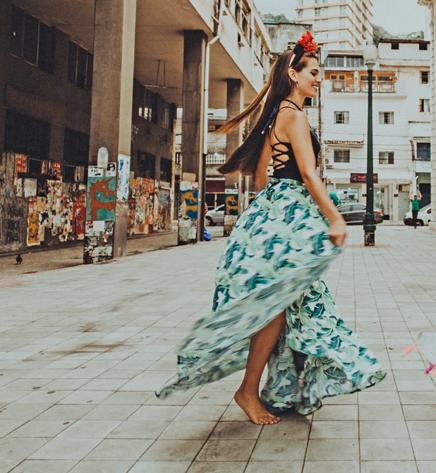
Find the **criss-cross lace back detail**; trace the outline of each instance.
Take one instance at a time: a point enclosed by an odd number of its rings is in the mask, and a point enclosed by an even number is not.
[[[284,100],[290,104],[279,108],[272,124],[271,130],[271,134],[275,141],[276,142],[271,142],[272,159],[273,163],[273,169],[276,170],[282,169],[286,167],[286,163],[293,157],[291,144],[289,142],[281,141],[278,137],[275,130],[276,119],[280,111],[285,109],[289,109],[303,111],[300,107],[291,100],[286,99]]]

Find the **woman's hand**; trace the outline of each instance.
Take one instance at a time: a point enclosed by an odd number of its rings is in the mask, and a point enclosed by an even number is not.
[[[347,235],[346,223],[342,217],[330,223],[328,235],[332,243],[336,246],[343,246],[345,242]]]

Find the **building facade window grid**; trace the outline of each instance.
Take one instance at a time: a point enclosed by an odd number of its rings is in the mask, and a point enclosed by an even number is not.
[[[429,113],[430,111],[430,99],[426,99],[420,98],[419,101],[419,112],[422,113]]]
[[[63,171],[63,176],[64,182],[85,182],[85,172],[88,163],[89,145],[89,135],[72,129],[66,128],[64,132]]]
[[[429,71],[420,71],[421,84],[429,84]]]
[[[160,163],[160,180],[163,181],[167,182],[171,182],[172,176],[172,161],[168,159],[164,158],[161,158]]]
[[[416,144],[417,156],[417,160],[420,161],[430,161],[431,159],[431,143],[427,142],[419,142]]]
[[[138,111],[138,115],[148,121],[155,123],[157,123],[158,119],[158,115],[157,111],[158,103],[157,94],[154,93],[146,89],[145,87],[141,86],[141,102]]]
[[[335,149],[334,152],[334,162],[337,163],[349,163],[350,161],[350,150],[348,149]]]
[[[384,165],[382,164],[387,164],[391,165],[394,164],[394,152],[392,151],[383,151],[379,152],[379,164]]]
[[[379,112],[379,124],[394,124],[394,112]]]
[[[52,73],[54,68],[54,57],[55,29],[41,22],[32,16],[27,14],[19,8],[12,6],[12,16],[10,36],[10,52],[16,56],[21,58],[47,72]]]
[[[140,150],[137,150],[137,173],[138,177],[148,178],[155,179],[156,175],[155,167],[156,163],[156,157],[153,155]]]
[[[334,114],[334,123],[337,124],[349,124],[349,112],[347,111],[335,111]]]
[[[74,42],[70,41],[69,44],[68,73],[69,81],[79,87],[88,90],[92,89],[93,61],[93,55],[91,54]]]

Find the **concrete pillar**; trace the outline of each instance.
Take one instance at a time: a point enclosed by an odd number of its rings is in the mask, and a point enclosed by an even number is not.
[[[131,140],[132,106],[134,67],[136,12],[136,0],[95,0],[95,18],[93,80],[90,134],[90,146],[89,165],[96,165],[98,151],[102,146],[108,149],[108,162],[118,162],[118,185],[122,176],[128,176],[130,168]],[[122,256],[125,252],[127,234],[128,212],[127,198],[117,185],[115,219],[115,226],[113,238],[113,256]],[[93,206],[95,202],[86,203]]]
[[[434,42],[436,39],[436,7],[433,1],[430,6],[431,12],[431,24],[432,38],[431,42],[432,58],[431,64],[432,98],[432,105],[431,109],[432,117],[432,127],[431,150],[431,193],[432,215],[430,226],[431,229],[436,231],[436,46]]]
[[[182,102],[183,110],[182,133],[182,142],[181,146],[182,158],[181,196],[179,214],[179,234],[178,239],[179,243],[197,242],[200,238],[200,207],[204,176],[202,168],[203,157],[204,99],[205,77],[205,55],[207,38],[203,30],[186,30],[184,34],[183,77],[183,93]]]
[[[9,42],[11,14],[11,0],[5,0],[0,2],[0,154],[4,151],[5,139],[6,102],[6,86],[8,78],[9,68]]]
[[[242,111],[244,103],[244,97],[243,84],[240,79],[227,79],[227,119],[233,118]],[[226,175],[225,190],[234,189],[237,195],[238,203],[238,214],[242,213],[244,202],[244,181],[241,174],[238,172]],[[242,127],[239,126],[226,135],[226,156],[228,157],[239,147],[242,142]],[[229,235],[238,216],[229,214],[229,207],[226,203],[224,222],[224,235]],[[234,202],[233,197],[230,197],[230,201]]]
[[[227,119],[234,117],[242,111],[244,103],[244,97],[243,84],[240,79],[227,79]],[[226,143],[226,154],[228,158],[242,143],[242,128],[241,126],[226,135],[227,140]],[[238,182],[239,178],[237,173],[230,175],[226,175],[226,188],[233,188]]]

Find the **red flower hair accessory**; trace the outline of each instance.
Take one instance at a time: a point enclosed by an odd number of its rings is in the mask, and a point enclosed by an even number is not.
[[[315,41],[310,31],[305,32],[300,39],[297,44],[299,44],[303,47],[305,52],[310,52],[308,53],[316,52],[318,49],[318,45]]]
[[[294,52],[291,58],[290,62],[289,67],[294,67],[301,59],[305,53],[315,53],[318,49],[318,45],[315,41],[310,31],[306,31],[298,41],[294,49]]]

